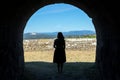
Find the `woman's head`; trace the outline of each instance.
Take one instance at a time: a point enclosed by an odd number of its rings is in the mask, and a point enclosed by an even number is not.
[[[62,33],[63,32],[58,32],[57,38],[60,39],[64,39],[64,37]]]

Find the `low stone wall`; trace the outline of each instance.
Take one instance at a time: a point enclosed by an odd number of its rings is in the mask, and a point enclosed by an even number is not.
[[[95,50],[96,48],[96,39],[94,38],[75,38],[77,39],[73,38],[75,39],[65,39],[66,41],[66,49],[69,50]],[[24,46],[24,50],[25,52],[30,51],[40,51],[43,50],[41,51],[46,50],[53,50],[54,49],[53,46],[54,39],[32,39],[30,40],[24,40],[23,42]]]

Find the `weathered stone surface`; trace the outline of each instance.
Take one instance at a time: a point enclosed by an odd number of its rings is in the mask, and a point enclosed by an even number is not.
[[[91,50],[91,51],[96,49],[96,39],[94,38],[74,38],[72,39],[65,39],[66,47],[67,50],[74,50],[87,51]],[[38,51],[53,50],[54,49],[53,46],[54,39],[33,39],[29,40],[25,40],[23,41],[24,47],[24,51],[27,52],[34,51]]]
[[[92,18],[96,30],[97,38],[96,58],[96,63],[98,70],[100,74],[100,80],[120,80],[120,34],[119,28],[120,22],[120,18],[119,13],[120,15],[119,9],[120,5],[117,4],[119,3],[118,1],[102,0],[15,0],[17,1],[9,0],[3,0],[5,1],[0,1],[0,20],[1,18],[0,25],[0,71],[0,80],[19,80],[21,77],[22,73],[24,69],[23,47],[22,42],[24,28],[27,21],[32,15],[36,11],[40,8],[49,4],[58,3],[66,3],[71,4],[83,10],[88,16]]]

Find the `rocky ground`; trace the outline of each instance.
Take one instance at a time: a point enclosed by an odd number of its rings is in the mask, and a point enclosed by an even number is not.
[[[73,38],[71,39],[65,39],[66,41],[66,49],[74,50],[78,49],[76,50],[88,50],[86,51],[90,50],[94,50],[96,47],[96,39],[94,38],[79,38],[75,39],[77,38]],[[24,46],[24,50],[25,52],[30,51],[36,51],[45,50],[49,50],[53,49],[53,45],[54,39],[32,39],[30,40],[24,40],[23,42]]]

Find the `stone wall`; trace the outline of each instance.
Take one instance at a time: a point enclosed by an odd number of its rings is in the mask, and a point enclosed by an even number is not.
[[[77,39],[73,38],[75,39],[66,39],[66,49],[69,50],[95,50],[96,48],[96,39],[94,38],[81,38]],[[52,50],[53,49],[53,45],[54,39],[33,39],[31,40],[24,40],[23,45],[24,43],[24,50],[25,52],[30,51],[35,51],[48,50]]]

